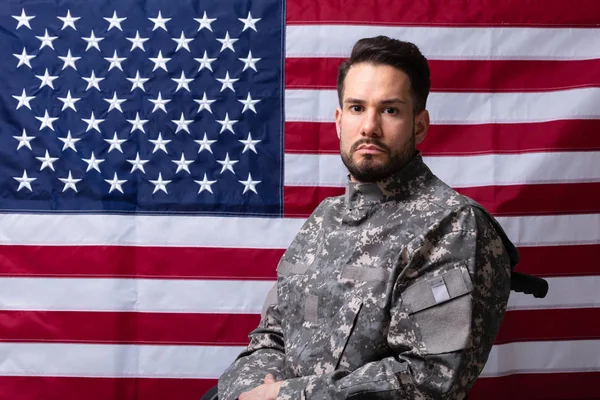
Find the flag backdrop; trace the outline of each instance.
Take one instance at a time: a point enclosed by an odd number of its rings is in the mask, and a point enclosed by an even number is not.
[[[551,290],[544,300],[513,294],[498,340],[470,399],[600,399],[600,121],[600,10],[595,0],[427,1],[375,0],[229,0],[225,1],[191,0],[6,0],[0,10],[0,399],[198,399],[245,346],[248,332],[257,325],[263,300],[274,281],[276,263],[309,213],[325,197],[342,193],[345,177],[333,125],[336,68],[358,38],[383,34],[417,43],[430,61],[433,89],[428,103],[433,125],[421,149],[430,168],[452,187],[480,202],[497,217],[522,254],[518,270],[547,277]]]

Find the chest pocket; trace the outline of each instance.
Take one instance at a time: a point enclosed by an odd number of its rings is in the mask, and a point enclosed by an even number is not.
[[[421,339],[425,346],[425,351],[429,354],[437,354],[456,351],[470,347],[472,316],[472,298],[471,293],[473,289],[472,283],[467,267],[460,265],[437,276],[425,276],[404,290],[402,297],[403,304],[421,334]]]

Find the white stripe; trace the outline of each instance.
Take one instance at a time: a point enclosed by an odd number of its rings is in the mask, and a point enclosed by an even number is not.
[[[584,29],[516,27],[440,27],[430,26],[424,27],[400,26],[396,27],[367,25],[287,25],[286,30],[286,57],[348,57],[355,42],[361,38],[383,35],[415,43],[428,59],[472,59],[485,60],[508,59],[539,60],[576,60],[600,58],[600,30],[593,28]]]
[[[596,182],[600,182],[600,152],[544,152],[513,154],[490,154],[470,156],[434,156],[424,157],[424,161],[439,178],[453,188],[504,185]],[[318,186],[345,187],[348,172],[341,160],[339,154],[285,154],[285,186]]]
[[[250,281],[155,280],[135,279],[79,278],[0,278],[0,310],[72,311],[132,311],[139,312],[260,314],[268,292],[275,283],[274,281]],[[550,291],[545,299],[538,299],[528,295],[512,293],[509,302],[509,309],[514,310],[599,307],[597,289],[600,285],[600,276],[547,278]]]
[[[456,93],[434,92],[429,95],[427,104],[432,124],[459,124],[512,123],[540,122],[569,119],[600,119],[600,108],[596,106],[600,101],[600,88],[578,88],[574,89],[541,92],[481,93]],[[333,90],[296,90],[290,89],[285,91],[285,117],[287,122],[334,122],[334,112],[338,104],[337,92]]]
[[[60,376],[83,377],[132,377],[155,378],[218,378],[244,348],[236,346],[174,346],[93,344],[33,343],[0,343],[0,359],[12,361],[0,363],[0,375],[9,376]],[[482,377],[499,376],[515,373],[536,373],[583,372],[600,371],[600,341],[582,340],[574,341],[519,342],[494,346],[482,373]]]
[[[519,342],[495,345],[492,350],[482,373],[481,377],[502,376],[517,373],[540,373],[585,372],[600,371],[600,340],[581,340],[578,341]]]
[[[0,310],[96,311],[126,311],[180,313],[242,313],[259,314],[267,294],[274,284],[274,281],[256,281],[180,280],[88,278],[0,278]]]
[[[204,231],[202,224],[190,231],[189,220],[194,217],[142,217],[127,216],[0,214],[0,227],[10,226],[10,229],[0,229],[3,236],[0,244],[35,245],[125,245],[148,246],[182,246],[244,248],[287,248],[305,220],[301,218],[263,219],[254,219],[255,225],[246,224],[243,218],[238,230],[228,226],[229,237],[218,229]],[[534,246],[600,243],[600,213],[587,215],[561,215],[502,217],[498,219],[517,246]],[[149,218],[143,225],[145,229],[124,231],[122,226],[130,226],[141,218]],[[223,218],[223,225],[227,226],[228,218]],[[101,230],[95,223],[103,226]],[[56,227],[49,230],[48,226]],[[149,221],[153,218],[157,221]]]
[[[217,379],[244,348],[237,346],[205,346],[135,345],[89,344],[37,343],[0,343],[0,367],[0,375],[9,376],[48,376],[71,377],[132,377],[155,378],[194,378]]]
[[[45,245],[122,245],[145,246],[173,246],[243,248],[286,248],[300,228],[304,220],[298,219],[214,217],[186,216],[179,215],[171,216],[64,214],[0,214],[0,244]],[[277,234],[264,234],[267,232],[277,232]]]

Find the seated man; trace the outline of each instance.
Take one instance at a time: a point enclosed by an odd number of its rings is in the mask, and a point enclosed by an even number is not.
[[[517,252],[498,224],[480,205],[456,192],[437,178],[424,163],[415,146],[424,140],[430,124],[426,103],[430,87],[430,73],[427,60],[414,44],[381,36],[357,41],[349,60],[340,65],[337,84],[339,103],[335,116],[342,160],[350,172],[345,195],[324,200],[308,219],[278,264],[277,298],[266,310],[258,327],[251,333],[249,346],[219,379],[219,399],[464,399],[484,367],[500,325],[510,292],[510,272],[517,260]]]

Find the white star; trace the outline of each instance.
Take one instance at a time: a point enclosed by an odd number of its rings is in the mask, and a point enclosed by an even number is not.
[[[67,56],[64,57],[60,56],[59,57],[64,63],[62,70],[66,69],[67,67],[71,67],[75,70],[77,70],[76,65],[75,67],[75,62],[79,60],[82,57],[72,57],[70,49],[69,48]]]
[[[200,148],[199,147],[198,153],[199,153],[204,150],[206,150],[212,153],[211,145],[216,142],[218,141],[216,140],[208,140],[206,133],[204,133],[204,136],[202,140],[195,140],[195,142],[199,144]]]
[[[99,44],[99,42],[103,40],[105,38],[100,37],[96,38],[92,29],[90,37],[82,37],[82,39],[86,41],[88,43],[86,49],[87,52],[91,47],[95,47],[96,49],[100,51]]]
[[[178,166],[176,172],[176,174],[183,170],[191,174],[190,170],[189,169],[189,165],[193,163],[194,160],[186,160],[183,153],[182,152],[181,159],[179,160],[172,160],[172,162],[176,164]]]
[[[185,132],[190,133],[188,125],[192,123],[194,121],[192,120],[185,120],[183,112],[182,112],[179,120],[172,120],[171,122],[175,123],[177,126],[176,132],[174,133],[177,133],[182,130],[187,131]]]
[[[53,43],[51,43],[59,37],[55,36],[49,36],[48,31],[46,28],[44,36],[36,36],[36,38],[40,40],[42,42],[40,46],[40,51],[43,47],[47,46],[53,49],[54,51]]]
[[[18,29],[22,26],[25,26],[31,30],[32,29],[29,23],[29,21],[35,18],[35,16],[28,16],[25,14],[24,7],[20,16],[11,16],[18,21],[18,24],[16,29]]]
[[[88,166],[86,170],[86,172],[88,172],[92,169],[96,170],[97,172],[101,172],[100,167],[99,169],[99,164],[105,161],[104,159],[97,159],[95,156],[94,152],[92,152],[90,158],[88,159],[81,159],[88,164]]]
[[[17,105],[16,109],[18,109],[22,106],[24,106],[30,109],[31,110],[30,100],[34,99],[36,97],[34,96],[27,96],[25,89],[23,89],[21,96],[13,95],[12,97],[19,101],[18,105]]]
[[[212,32],[212,30],[211,23],[217,20],[214,18],[212,19],[207,17],[206,10],[202,18],[194,18],[194,20],[198,22],[200,24],[198,30],[199,31],[203,29],[204,28],[206,28]]]
[[[244,100],[237,100],[244,105],[244,107],[242,111],[242,113],[248,110],[250,110],[254,112],[254,113],[258,113],[257,112],[254,105],[261,101],[259,100],[253,100],[250,93],[248,93],[247,98]]]
[[[145,52],[144,43],[150,38],[141,38],[139,35],[139,31],[136,31],[136,36],[133,38],[125,38],[128,40],[132,43],[132,47],[131,47],[130,51],[132,51],[136,48],[140,48],[141,50]]]
[[[162,99],[161,93],[159,91],[157,99],[147,99],[154,104],[154,108],[153,108],[152,112],[153,114],[156,110],[160,109],[167,113],[167,111],[165,105],[172,100],[168,99]]]
[[[153,31],[159,28],[161,28],[167,31],[166,25],[166,21],[167,22],[171,20],[171,18],[163,18],[161,14],[161,10],[160,12],[159,10],[157,18],[147,18],[154,23],[154,26],[152,30]]]
[[[103,140],[110,144],[110,149],[109,147],[108,153],[115,149],[123,153],[121,146],[122,143],[126,142],[126,139],[118,139],[117,135],[116,131],[112,139],[105,139]]]
[[[141,131],[145,134],[144,130],[143,125],[149,121],[140,119],[139,115],[139,111],[137,114],[136,112],[136,116],[135,120],[127,120],[127,122],[131,123],[132,127],[130,133],[131,133],[136,130],[136,129]]]
[[[233,165],[234,165],[240,161],[236,160],[230,160],[228,153],[226,153],[226,157],[225,159],[221,161],[217,160],[218,163],[222,165],[222,169],[221,169],[220,173],[222,173],[226,170],[228,170],[235,174],[234,170],[233,169]]]
[[[249,68],[253,69],[253,70],[257,71],[256,67],[256,63],[262,59],[263,58],[253,58],[250,50],[246,58],[238,58],[239,60],[244,62],[245,64],[243,69],[242,72]]]
[[[27,147],[31,150],[32,150],[30,142],[32,140],[36,138],[33,136],[27,136],[25,129],[24,128],[21,136],[14,136],[12,137],[19,141],[19,143],[17,149],[18,150],[22,147]]]
[[[41,83],[39,88],[41,88],[44,86],[48,86],[53,89],[54,89],[53,82],[54,80],[58,79],[58,76],[50,76],[48,72],[48,71],[47,67],[43,76],[41,75],[36,75],[37,78],[41,80]]]
[[[17,190],[19,192],[22,188],[26,188],[32,191],[31,182],[32,182],[38,178],[28,178],[27,173],[25,169],[22,177],[14,177],[12,178],[19,182],[19,186]]]
[[[139,151],[138,153],[137,151],[136,158],[131,160],[127,160],[127,162],[131,163],[132,167],[130,173],[132,173],[136,170],[140,170],[141,172],[145,174],[144,164],[148,163],[150,161],[148,160],[144,160],[140,159]]]
[[[48,151],[47,149],[44,157],[37,157],[35,158],[42,162],[42,164],[40,168],[40,171],[48,167],[54,171],[55,171],[53,164],[59,158],[50,157]]]
[[[67,15],[64,17],[56,17],[62,21],[63,21],[63,25],[61,29],[62,30],[66,29],[67,27],[71,27],[75,30],[77,30],[75,26],[75,22],[81,18],[79,17],[72,17],[70,13],[70,10],[68,10]]]
[[[49,117],[48,111],[46,109],[45,111],[45,115],[42,117],[34,117],[37,119],[41,122],[41,126],[40,126],[39,130],[43,129],[44,127],[48,127],[53,131],[54,131],[53,124],[58,118],[58,117],[53,118]]]
[[[64,143],[62,150],[63,151],[64,151],[70,147],[73,151],[77,152],[76,148],[75,147],[75,143],[81,140],[80,138],[74,138],[71,136],[70,129],[66,138],[57,138],[60,140]]]
[[[175,51],[179,51],[182,47],[183,48],[189,52],[191,52],[189,45],[190,42],[194,40],[194,38],[187,38],[184,36],[184,32],[182,31],[181,35],[178,39],[176,38],[172,38],[172,40],[176,42],[178,45]]]
[[[99,85],[99,81],[100,82],[106,78],[100,78],[96,77],[94,71],[92,71],[91,75],[89,78],[83,77],[81,78],[88,82],[88,84],[86,88],[86,91],[93,87],[100,91]]]
[[[216,180],[214,181],[210,181],[207,179],[206,172],[202,181],[195,180],[194,182],[200,185],[199,189],[198,194],[205,190],[211,193],[213,193],[211,186],[213,184],[217,182]]]
[[[115,10],[112,17],[111,18],[105,17],[104,18],[108,23],[109,21],[109,26],[106,31],[110,31],[113,27],[115,27],[120,30],[123,31],[123,30],[121,26],[121,22],[125,21],[127,17],[118,18],[118,17]]]
[[[107,112],[109,112],[114,109],[115,109],[123,113],[123,111],[121,107],[121,104],[127,100],[125,99],[119,99],[116,94],[116,91],[115,91],[112,99],[105,98],[104,100],[110,104],[109,108]]]
[[[249,28],[254,30],[257,31],[255,24],[262,19],[260,18],[252,18],[251,12],[249,12],[248,15],[249,16],[245,19],[241,18],[237,18],[244,23],[244,28],[243,26],[242,32]]]
[[[168,153],[166,149],[166,144],[170,143],[172,141],[170,140],[163,140],[162,135],[160,132],[157,140],[148,140],[155,145],[154,149],[153,149],[152,153],[154,153],[159,150],[166,152],[164,153]]]
[[[115,50],[112,58],[108,57],[105,57],[105,60],[109,61],[110,65],[108,71],[109,71],[113,68],[117,68],[123,71],[121,64],[125,59],[126,61],[126,57],[119,58],[117,54],[116,50]]]
[[[160,172],[157,180],[150,180],[151,183],[155,185],[154,189],[153,194],[160,190],[161,190],[168,194],[166,187],[167,184],[171,183],[171,180],[164,180],[163,181],[162,176]]]
[[[244,150],[243,148],[242,154],[246,152],[246,151],[250,149],[251,150],[257,154],[256,150],[255,145],[261,142],[263,140],[253,140],[251,136],[251,132],[250,134],[249,132],[248,137],[246,140],[237,140],[241,143],[245,145]]]
[[[237,120],[230,120],[227,112],[224,120],[219,120],[215,121],[222,125],[220,132],[221,133],[222,133],[226,130],[228,130],[235,134],[233,130],[233,125],[239,121]]]
[[[257,184],[261,183],[261,181],[256,181],[252,180],[251,174],[249,172],[247,180],[243,181],[244,180],[239,180],[239,182],[243,184],[245,187],[243,193],[244,194],[249,190],[250,190],[257,194],[256,187]]]
[[[166,71],[168,72],[167,68],[166,63],[172,59],[170,58],[163,58],[162,53],[162,51],[159,51],[159,55],[155,58],[148,58],[155,64],[152,71],[154,71],[159,68],[161,68]]]
[[[132,83],[131,91],[132,91],[136,88],[140,88],[141,90],[145,92],[144,83],[148,81],[151,78],[141,78],[139,74],[139,71],[136,72],[136,77],[134,78],[125,78],[128,80]]]
[[[201,100],[194,99],[195,102],[199,104],[198,113],[205,109],[211,113],[212,113],[211,106],[212,103],[216,101],[217,100],[211,100],[207,99],[206,94],[204,92],[203,97]]]
[[[118,190],[119,192],[124,193],[122,189],[122,184],[126,183],[128,181],[126,180],[119,180],[116,171],[112,180],[106,179],[104,180],[111,185],[109,192],[110,193],[114,190]]]
[[[100,132],[99,124],[103,122],[105,120],[103,119],[96,119],[92,110],[91,114],[91,118],[87,119],[82,118],[82,120],[88,124],[86,131],[87,132],[92,129],[94,129]]]
[[[63,102],[63,106],[61,110],[62,111],[63,111],[68,108],[70,108],[77,112],[77,110],[74,104],[82,98],[75,98],[71,97],[70,89],[67,94],[67,97],[63,98],[58,98],[59,100]]]
[[[76,184],[82,180],[83,179],[74,179],[70,170],[69,173],[68,178],[59,178],[65,185],[63,189],[63,193],[64,192],[70,188],[76,192],[77,192]]]
[[[213,62],[217,59],[215,58],[208,58],[207,53],[207,51],[205,51],[203,57],[201,58],[195,58],[193,59],[200,63],[200,66],[198,71],[203,70],[201,69],[206,68],[212,72],[213,70],[211,64]]]
[[[235,91],[233,87],[233,83],[237,82],[239,79],[233,79],[229,77],[229,73],[227,71],[224,79],[217,78],[218,81],[222,83],[222,86],[220,92],[221,92],[228,88],[232,90],[235,94]]]
[[[231,50],[235,53],[235,51],[232,45],[240,39],[234,39],[229,36],[228,32],[226,32],[226,36],[222,39],[216,39],[223,44],[222,45],[220,52],[222,52],[226,49],[230,49]]]
[[[192,82],[193,80],[192,78],[188,79],[187,80],[183,71],[181,72],[181,76],[179,79],[171,78],[174,82],[175,81],[178,85],[176,89],[176,92],[182,88],[187,89],[185,90],[190,91],[189,86],[189,82]]]
[[[30,60],[36,57],[35,55],[28,55],[25,48],[23,48],[23,50],[22,54],[12,54],[19,59],[19,64],[18,62],[17,68],[21,66],[21,65],[25,65],[31,68]]]

